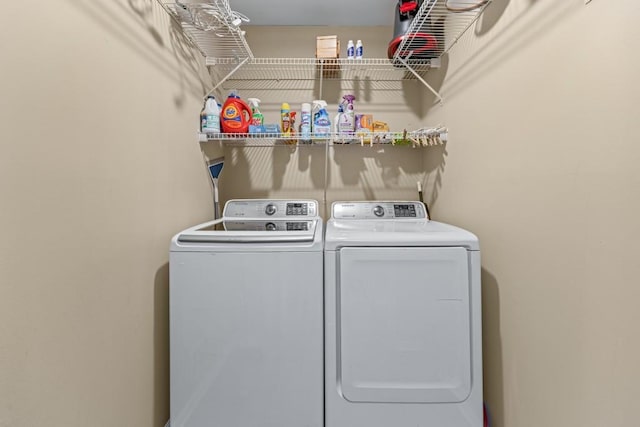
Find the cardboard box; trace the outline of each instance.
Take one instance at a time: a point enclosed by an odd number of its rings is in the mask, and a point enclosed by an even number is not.
[[[336,35],[332,35],[328,36],[317,36],[316,45],[316,58],[339,58],[340,48],[340,43]]]

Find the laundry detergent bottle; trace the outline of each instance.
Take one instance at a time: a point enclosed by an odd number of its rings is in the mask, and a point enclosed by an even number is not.
[[[221,129],[220,120],[220,110],[217,103],[215,99],[212,95],[208,95],[203,109],[201,113],[201,131],[205,133],[220,133]]]
[[[249,125],[252,119],[251,109],[248,104],[233,92],[232,92],[227,99],[222,107],[221,120],[221,126],[224,133],[248,133]]]

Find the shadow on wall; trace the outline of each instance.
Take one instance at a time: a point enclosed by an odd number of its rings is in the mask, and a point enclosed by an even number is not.
[[[272,152],[279,151],[272,148],[231,146],[224,147],[225,165],[230,171],[221,173],[219,181],[219,194],[221,202],[221,210],[223,201],[235,198],[269,198],[269,187],[264,183],[258,183],[268,188],[266,189],[257,189],[253,183],[250,171],[250,164],[259,165],[259,170],[252,170],[258,176],[265,176],[266,170],[270,168],[271,162],[267,161]],[[250,154],[251,162],[249,159]]]
[[[154,374],[153,387],[154,391],[153,412],[153,426],[164,426],[169,417],[169,407],[170,403],[169,398],[169,264],[167,263],[159,268],[156,273],[154,283],[154,323],[153,327],[154,351]]]
[[[471,54],[467,55],[455,71],[448,76],[447,93],[448,98],[461,93],[476,80],[477,76],[489,73],[500,64],[513,59],[518,52],[524,51],[526,46],[533,43],[543,34],[549,32],[554,25],[560,22],[573,10],[577,7],[575,2],[545,2],[529,0],[527,8],[523,10],[517,15],[510,18],[506,25],[500,27],[490,40],[480,48],[475,47],[470,50]],[[476,25],[474,32],[479,36],[487,34],[492,28],[496,26],[509,4],[509,0],[494,0],[487,8]],[[545,8],[540,10],[534,10],[534,8]]]
[[[446,149],[444,145],[420,149],[379,145],[372,147],[361,147],[357,145],[334,146],[328,147],[322,144],[312,144],[293,146],[259,147],[225,146],[225,167],[219,178],[220,201],[236,198],[268,198],[274,191],[283,194],[299,194],[310,190],[314,195],[317,191],[356,188],[367,199],[374,200],[378,198],[378,191],[383,190],[388,196],[389,190],[402,192],[404,198],[409,194],[417,194],[416,181],[428,181],[429,185],[423,185],[429,203],[433,203],[437,198],[445,165]],[[428,155],[423,156],[423,150],[428,150]],[[327,164],[327,148],[329,152],[329,163]]]
[[[156,0],[128,0],[124,2],[98,2],[90,0],[68,0],[70,4],[78,9],[91,19],[128,49],[132,50],[137,56],[147,61],[150,66],[162,73],[169,79],[175,80],[180,89],[174,96],[174,101],[177,108],[181,108],[187,95],[201,97],[206,91],[206,87],[210,86],[209,77],[200,65],[197,51],[184,36],[178,24],[172,20]],[[169,44],[165,42],[162,34],[168,30]],[[173,56],[176,61],[166,61],[167,54]],[[146,29],[146,33],[141,33],[140,28]]]
[[[495,26],[502,16],[510,2],[510,0],[493,0],[491,4],[486,7],[476,24],[474,32],[477,36],[481,36],[487,33]]]
[[[416,78],[410,72],[406,72],[403,86],[406,104],[422,119],[424,119],[433,106],[439,105],[437,96],[428,88],[424,91],[414,91],[407,83]],[[476,36],[481,36],[491,30],[495,25],[503,14],[510,0],[493,0],[480,17],[475,29]],[[425,80],[434,91],[440,93],[445,79],[449,65],[449,57],[447,52],[441,58],[441,64],[439,68],[435,68],[420,74],[421,78]],[[423,101],[421,97],[422,93],[426,93],[426,97]],[[445,42],[441,36],[439,43],[444,44]]]
[[[298,168],[300,172],[304,172],[308,170],[311,181],[314,189],[322,189],[325,185],[325,167],[327,160],[325,150],[327,146],[322,146],[316,147],[313,146],[309,147],[303,147],[297,150],[298,154]],[[276,156],[277,153],[281,153],[281,150],[276,150],[273,155],[274,165],[274,174],[273,176],[274,188],[278,189],[282,188],[283,182],[283,178],[286,168],[283,156]]]
[[[429,147],[424,166],[425,177],[424,178],[422,184],[424,191],[424,199],[428,206],[432,215],[435,206],[439,195],[439,191],[442,186],[442,178],[445,169],[447,152],[445,144],[439,146]]]
[[[482,288],[483,356],[484,396],[491,418],[491,426],[496,427],[504,427],[504,398],[502,348],[500,328],[500,305],[499,286],[495,277],[483,267],[481,272]]]
[[[426,163],[418,161],[407,161],[407,156],[421,156],[420,149],[414,149],[410,147],[386,147],[382,145],[378,147],[365,148],[357,146],[333,147],[333,162],[330,162],[329,167],[336,166],[343,186],[359,186],[362,190],[365,199],[376,200],[376,189],[382,188],[389,189],[398,189],[409,184],[412,192],[415,187],[415,182],[406,183],[406,175],[421,176],[422,173],[426,177],[435,172],[439,178],[433,182],[433,187],[442,185],[440,176],[444,170],[446,151],[445,146],[438,146],[426,148],[429,150]],[[434,202],[437,195],[437,190],[432,190],[429,196]],[[368,167],[373,164],[379,172],[372,174]],[[371,179],[377,179],[379,182],[372,182]]]
[[[441,67],[429,70],[427,74],[422,76],[425,80],[436,92],[440,93],[447,74],[449,63],[448,54],[444,54],[441,58]],[[414,110],[419,117],[423,119],[425,118],[427,114],[433,107],[440,106],[438,99],[434,93],[425,87],[423,91],[420,91],[420,94],[425,93],[425,97],[424,100],[420,100],[420,110]],[[411,101],[410,95],[405,95],[408,105],[414,105]],[[406,94],[411,93],[410,91],[406,90]]]

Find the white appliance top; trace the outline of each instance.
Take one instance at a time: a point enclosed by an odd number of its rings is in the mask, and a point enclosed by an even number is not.
[[[447,247],[464,247],[470,250],[479,250],[478,238],[473,234],[463,229],[444,223],[428,220],[423,203],[412,201],[403,201],[373,202],[333,202],[331,218],[327,223],[325,239],[325,250],[334,250],[344,247],[402,246]]]
[[[318,215],[318,202],[310,200],[231,200],[226,203],[222,218],[191,227],[177,234],[172,240],[171,251],[236,251],[241,250],[274,251],[288,251],[322,250],[323,223]]]

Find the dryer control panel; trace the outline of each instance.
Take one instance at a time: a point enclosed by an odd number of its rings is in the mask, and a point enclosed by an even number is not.
[[[332,218],[339,219],[373,220],[386,219],[426,219],[426,213],[423,203],[412,201],[383,201],[379,202],[373,201],[364,201],[362,202],[334,202],[332,206]]]
[[[266,218],[273,219],[296,218],[313,218],[318,216],[318,205],[317,201],[311,200],[284,200],[262,199],[236,199],[227,201],[222,217],[229,218]]]

